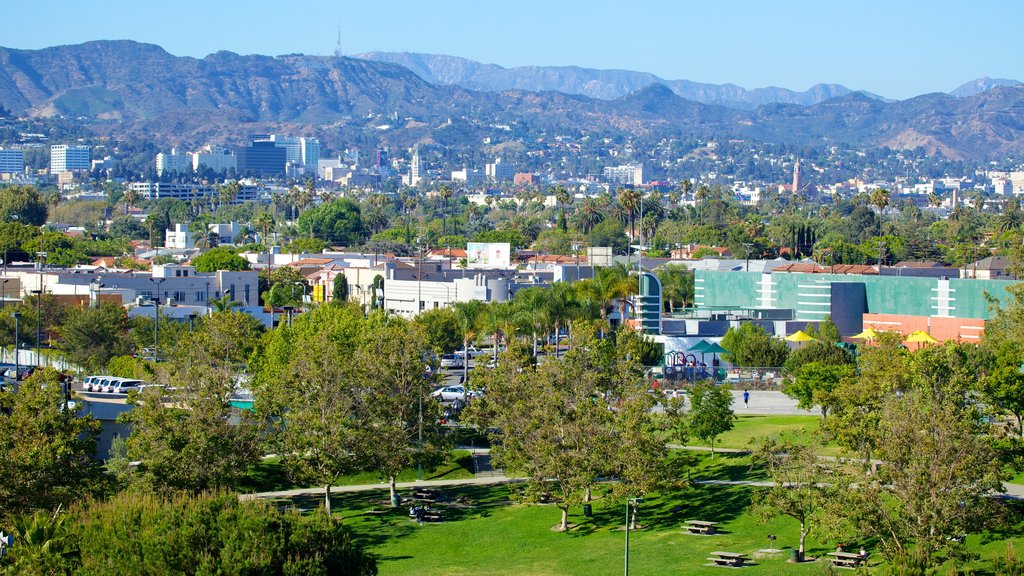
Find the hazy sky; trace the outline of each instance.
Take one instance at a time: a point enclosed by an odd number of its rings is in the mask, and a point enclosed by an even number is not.
[[[733,83],[748,89],[773,85],[802,91],[817,82],[836,83],[900,99],[928,92],[949,91],[970,80],[984,76],[1024,80],[1024,36],[1017,30],[1024,19],[1024,3],[1019,0],[975,0],[971,2],[878,0],[749,1],[733,0],[562,0],[499,2],[456,0],[267,1],[181,0],[157,3],[144,0],[52,0],[48,2],[4,1],[5,23],[0,34],[0,47],[35,48],[100,39],[130,39],[159,45],[174,55],[201,57],[221,49],[246,54],[333,53],[340,25],[345,55],[377,50],[447,54],[507,67],[527,65],[566,65],[651,72],[667,79],[683,79],[711,83]]]

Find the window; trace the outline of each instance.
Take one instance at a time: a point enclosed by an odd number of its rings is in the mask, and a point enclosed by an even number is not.
[[[195,294],[195,301],[198,302],[202,302],[203,300],[203,292],[198,290]]]
[[[174,299],[178,302],[185,302],[186,298],[186,293],[183,291],[175,291],[174,294]]]

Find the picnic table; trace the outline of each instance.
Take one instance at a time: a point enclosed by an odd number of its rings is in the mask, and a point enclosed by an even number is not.
[[[867,556],[857,553],[843,552],[837,551],[828,553],[827,555],[833,557],[830,559],[833,566],[842,568],[855,569],[867,560]]]
[[[717,522],[711,522],[695,520],[688,520],[685,527],[690,533],[707,535],[714,534],[716,531]]]
[[[706,559],[719,566],[742,567],[749,559],[746,554],[720,551],[715,551],[710,553],[714,556]]]
[[[429,489],[419,489],[412,492],[412,497],[418,500],[433,502],[438,500],[441,496],[441,492],[437,490]]]

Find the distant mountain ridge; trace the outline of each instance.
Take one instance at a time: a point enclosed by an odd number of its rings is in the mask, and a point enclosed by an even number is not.
[[[607,100],[618,98],[654,83],[665,85],[681,97],[703,103],[750,110],[765,104],[796,104],[806,106],[855,92],[845,86],[834,84],[817,84],[802,92],[775,87],[767,87],[748,90],[733,84],[716,85],[683,80],[667,80],[650,73],[622,70],[603,70],[569,66],[527,66],[506,68],[493,64],[484,64],[459,57],[420,53],[368,52],[353,57],[377,61],[396,63],[409,69],[428,82],[443,85],[456,85],[469,89],[496,92],[512,89],[535,91],[556,91]],[[885,100],[882,96],[866,93],[873,98]]]
[[[957,97],[967,97],[982,93],[997,87],[1008,87],[1022,85],[1021,81],[1009,79],[982,77],[978,79],[968,82],[949,92],[950,95]]]
[[[240,55],[224,51],[200,59],[173,56],[158,46],[128,41],[99,41],[35,50],[0,48],[0,107],[14,116],[76,118],[96,133],[151,140],[160,144],[243,143],[250,134],[268,132],[315,135],[330,142],[372,148],[383,144],[401,149],[418,143],[460,148],[478,147],[484,139],[522,141],[523,135],[583,135],[622,137],[733,138],[807,146],[839,144],[868,147],[920,148],[952,158],[987,160],[1009,156],[1024,157],[1024,86],[1000,86],[959,98],[945,94],[929,94],[897,102],[886,102],[855,91],[808,105],[776,102],[748,110],[684,98],[664,83],[650,82],[611,100],[557,91],[535,91],[517,88],[496,92],[432,82],[399,64],[354,58],[294,55],[276,56]]]

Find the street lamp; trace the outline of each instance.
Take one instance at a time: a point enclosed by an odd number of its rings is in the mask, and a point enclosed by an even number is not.
[[[634,512],[637,504],[643,501],[641,498],[628,498],[626,502],[625,547],[625,561],[624,572],[625,576],[628,576],[629,572],[629,543],[630,519],[630,505],[632,504]]]
[[[7,278],[2,281],[3,287],[2,299],[0,299],[0,307],[6,306],[7,294],[6,285],[11,279]]]
[[[307,287],[305,282],[299,281],[295,281],[293,284],[301,287],[303,292],[302,302],[303,304],[303,309],[306,299]]]
[[[150,281],[154,283],[155,287],[154,298],[155,307],[154,326],[154,342],[153,361],[155,362],[159,361],[159,338],[158,340],[159,329],[160,293],[159,295],[160,284],[167,280],[165,278],[150,278]]]
[[[19,330],[21,314],[18,312],[14,312],[13,315],[15,322],[14,344],[15,362],[14,389],[17,393],[19,387],[18,383],[18,379],[20,371],[20,365],[19,334]]]

